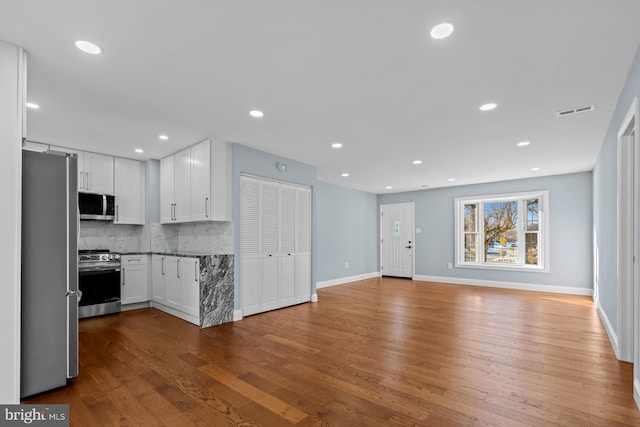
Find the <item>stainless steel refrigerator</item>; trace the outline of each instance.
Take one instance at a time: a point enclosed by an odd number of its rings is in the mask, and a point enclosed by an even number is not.
[[[77,260],[78,222],[77,185],[77,161],[74,155],[22,151],[22,238],[21,343],[21,397],[29,396],[66,385],[67,379],[78,375],[78,277]]]

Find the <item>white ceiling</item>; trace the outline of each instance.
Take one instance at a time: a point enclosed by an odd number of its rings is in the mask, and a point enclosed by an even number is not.
[[[238,143],[317,166],[319,180],[376,193],[412,190],[423,186],[438,187],[591,170],[640,39],[640,0],[480,0],[320,0],[225,0],[109,0],[1,0],[0,5],[0,39],[25,47],[29,55],[28,99],[41,107],[28,113],[28,140],[141,159],[159,158],[208,137]],[[447,40],[430,39],[429,28],[445,20],[454,24],[457,30]],[[74,47],[75,40],[91,40],[104,50],[100,56],[85,55]],[[557,119],[557,110],[596,103],[597,110]],[[477,107],[490,100],[500,105],[492,112],[480,112]],[[258,120],[247,115],[249,110],[261,109],[266,115]],[[329,148],[335,140],[345,144],[341,151]],[[518,149],[516,142],[529,139],[531,146]],[[160,132],[171,136],[169,141],[157,140]],[[134,147],[146,150],[141,156],[133,152]]]

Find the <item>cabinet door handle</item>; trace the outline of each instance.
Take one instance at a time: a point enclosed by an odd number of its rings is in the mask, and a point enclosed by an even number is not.
[[[209,198],[207,196],[205,199],[205,217],[207,218],[209,217],[208,206],[209,202]]]
[[[115,208],[116,218],[116,222],[119,221],[119,205],[116,205]]]
[[[90,187],[90,185],[89,172],[86,172],[86,189],[89,189]]]
[[[126,277],[125,273],[126,271],[126,267],[124,267],[121,269],[122,273],[122,285],[124,286],[126,282]]]
[[[198,262],[197,261],[194,263],[195,273],[195,282],[198,282],[199,270],[198,266]]]
[[[161,260],[161,274],[164,275],[165,275],[165,269],[164,265],[165,261],[165,257],[162,257]]]
[[[180,261],[178,258],[177,263],[177,278],[180,278]]]

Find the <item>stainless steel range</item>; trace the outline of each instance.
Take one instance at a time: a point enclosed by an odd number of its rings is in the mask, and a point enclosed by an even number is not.
[[[107,250],[80,250],[78,257],[79,287],[82,294],[79,304],[79,318],[83,318],[121,312],[121,284],[120,279],[121,269],[120,254],[111,252]]]

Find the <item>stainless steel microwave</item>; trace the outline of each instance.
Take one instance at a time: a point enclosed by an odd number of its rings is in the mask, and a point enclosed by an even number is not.
[[[115,217],[115,197],[111,195],[87,193],[80,192],[78,195],[78,201],[81,220],[103,220],[112,221]]]

